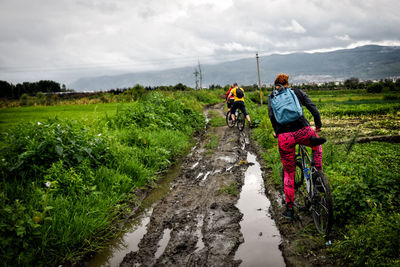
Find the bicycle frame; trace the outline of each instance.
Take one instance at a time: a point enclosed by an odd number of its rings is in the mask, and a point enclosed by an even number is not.
[[[298,145],[298,152],[296,155],[297,158],[299,156],[301,160],[302,170],[305,178],[306,188],[310,201],[314,200],[313,199],[314,186],[315,184],[314,177],[314,173],[317,171],[315,167],[314,151],[314,147],[310,158],[309,152],[307,150],[306,146],[302,145]]]

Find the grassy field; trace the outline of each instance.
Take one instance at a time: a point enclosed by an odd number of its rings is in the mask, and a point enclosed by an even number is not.
[[[71,119],[80,120],[88,124],[106,116],[113,116],[117,113],[117,108],[124,105],[120,103],[104,103],[102,104],[69,105],[51,106],[34,106],[24,107],[4,108],[0,109],[0,132],[3,132],[11,128],[21,122],[32,122],[43,121],[48,119],[57,117],[61,119]]]

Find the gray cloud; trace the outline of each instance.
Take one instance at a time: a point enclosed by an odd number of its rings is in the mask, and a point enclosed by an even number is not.
[[[44,79],[54,79],[63,82],[69,82],[82,76],[161,69],[196,64],[198,59],[204,63],[209,63],[246,56],[253,56],[257,50],[262,54],[323,50],[349,47],[371,43],[393,45],[400,45],[400,17],[396,14],[400,7],[400,2],[396,0],[384,0],[380,1],[368,0],[334,0],[320,1],[300,0],[296,1],[288,0],[253,1],[243,0],[174,0],[170,1],[160,0],[121,0],[112,2],[103,0],[62,0],[58,1],[42,0],[33,1],[23,0],[1,0],[0,5],[0,79],[15,82]]]

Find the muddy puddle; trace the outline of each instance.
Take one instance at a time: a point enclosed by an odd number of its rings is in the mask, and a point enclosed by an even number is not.
[[[286,266],[282,254],[278,247],[281,241],[279,232],[269,212],[270,202],[265,194],[264,183],[262,178],[260,166],[256,159],[255,155],[249,152],[247,156],[247,160],[250,165],[245,173],[245,181],[240,194],[240,197],[236,205],[243,215],[243,219],[240,223],[241,231],[245,240],[239,247],[234,258],[237,260],[242,260],[241,266]]]
[[[181,168],[181,162],[172,167],[169,171],[160,181],[157,188],[152,191],[144,200],[142,204],[142,208],[134,215],[135,219],[124,227],[125,229],[124,234],[117,238],[111,241],[109,245],[103,250],[96,254],[89,263],[89,267],[100,267],[111,266],[109,267],[119,266],[126,254],[132,251],[137,251],[139,242],[146,233],[148,224],[153,210],[153,205],[169,192],[172,181],[177,177]],[[158,253],[160,253],[160,255],[168,242],[169,231],[164,236],[164,241],[161,241]]]

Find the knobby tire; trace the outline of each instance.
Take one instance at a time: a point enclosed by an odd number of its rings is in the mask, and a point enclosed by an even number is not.
[[[233,124],[232,123],[231,113],[229,110],[226,115],[226,122],[228,127],[231,128],[235,125]]]
[[[236,117],[237,122],[237,126],[239,130],[239,131],[243,131],[243,130],[245,127],[245,121],[244,114],[240,112],[239,111],[237,118]]]
[[[311,209],[315,225],[318,231],[322,234],[329,235],[333,222],[333,204],[331,191],[329,182],[326,176],[322,171],[315,178],[317,182],[317,186],[313,186],[313,194],[312,205]]]

